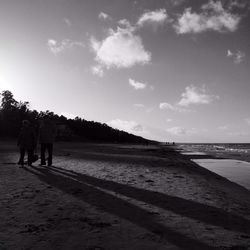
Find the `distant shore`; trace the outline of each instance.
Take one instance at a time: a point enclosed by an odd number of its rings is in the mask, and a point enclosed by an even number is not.
[[[13,141],[0,142],[0,173],[1,177],[0,188],[1,205],[0,212],[0,249],[99,249],[234,249],[250,249],[250,191],[224,178],[201,167],[193,162],[186,156],[179,153],[172,146],[142,145],[133,145],[77,143],[55,143],[54,167],[40,167],[37,161],[33,167],[19,168],[16,164],[18,156],[18,151]]]

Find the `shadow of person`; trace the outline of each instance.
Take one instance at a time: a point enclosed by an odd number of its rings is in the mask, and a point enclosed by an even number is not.
[[[72,172],[67,172],[62,169],[54,167],[50,169],[34,167],[32,169],[28,168],[23,169],[37,176],[42,181],[61,190],[66,193],[70,194],[79,199],[103,210],[106,212],[127,220],[161,237],[162,240],[173,244],[181,248],[194,250],[219,249],[209,245],[196,239],[190,238],[178,232],[171,230],[164,225],[155,221],[153,217],[144,209],[106,192],[99,189],[100,188],[104,188],[120,193],[126,193],[130,194],[131,191],[137,192],[137,189],[132,188],[127,190],[128,186],[109,181],[106,181]]]
[[[164,209],[169,210],[177,214],[207,223],[212,225],[221,227],[228,230],[240,232],[250,234],[250,221],[242,217],[215,207],[189,200],[184,199],[179,197],[171,196],[166,194],[160,193],[126,185],[112,181],[100,179],[90,176],[83,174],[78,173],[68,170],[56,167],[53,167],[53,171],[57,172],[84,183],[115,192],[134,199],[145,202]]]

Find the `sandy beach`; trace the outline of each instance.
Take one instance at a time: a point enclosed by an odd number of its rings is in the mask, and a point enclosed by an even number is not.
[[[250,191],[243,187],[202,167],[191,161],[187,155],[182,155],[169,146],[152,146],[72,143],[55,143],[55,153],[53,167],[40,167],[37,161],[33,167],[20,168],[16,163],[18,159],[18,152],[14,141],[1,141],[0,146],[0,249],[66,249],[108,250],[113,249],[145,249],[149,250],[176,249],[250,249]]]

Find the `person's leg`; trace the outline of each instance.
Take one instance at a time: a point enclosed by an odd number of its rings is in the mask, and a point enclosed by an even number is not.
[[[21,147],[20,148],[20,157],[18,163],[20,165],[24,165],[24,160],[25,152],[25,148]]]
[[[34,154],[33,149],[29,149],[27,150],[28,152],[28,165],[31,166],[33,161]]]
[[[51,143],[47,144],[48,154],[48,166],[51,166],[52,164],[52,159],[53,149],[53,145],[54,144]]]
[[[45,155],[46,145],[47,144],[41,143],[41,165],[46,165]]]

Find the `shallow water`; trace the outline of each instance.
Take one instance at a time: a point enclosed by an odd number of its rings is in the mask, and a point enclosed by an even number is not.
[[[250,163],[242,161],[230,159],[194,159],[193,161],[205,168],[222,176],[250,190]]]
[[[208,155],[206,153],[202,152],[181,152],[181,154],[186,155]]]
[[[204,154],[210,155],[216,158],[232,159],[250,162],[250,144],[248,143],[234,143],[236,144],[228,143],[224,144],[220,143],[210,143],[206,144],[206,143],[201,144],[195,143],[188,143],[184,144],[178,144],[176,149],[181,151],[179,152],[189,155],[201,155],[201,153],[206,153]],[[198,153],[193,154],[193,152],[200,152],[197,154]],[[186,153],[186,152],[190,152],[191,153]]]

